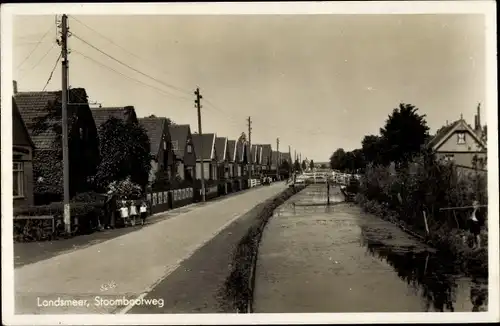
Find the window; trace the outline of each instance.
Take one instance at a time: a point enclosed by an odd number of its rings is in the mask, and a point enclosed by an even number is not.
[[[187,153],[192,153],[192,146],[193,145],[189,144],[187,146]]]
[[[174,150],[178,150],[178,141],[176,140],[171,142],[172,146],[173,151]]]
[[[449,162],[454,160],[454,155],[452,154],[446,154],[444,157],[444,161]]]
[[[13,162],[13,196],[14,198],[19,197],[24,197],[24,178],[23,163],[21,162]]]
[[[164,151],[165,150],[167,150],[167,143],[164,139],[163,144]]]
[[[465,138],[465,133],[463,132],[459,132],[461,133],[457,133],[457,144],[464,144],[466,143]]]

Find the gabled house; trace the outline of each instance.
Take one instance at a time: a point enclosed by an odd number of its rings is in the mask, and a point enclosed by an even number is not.
[[[12,101],[12,133],[13,169],[13,203],[14,207],[32,205],[34,204],[33,189],[33,154],[35,146],[31,138],[14,99]]]
[[[35,204],[44,204],[54,201],[62,200],[63,191],[62,180],[62,152],[61,129],[62,103],[61,91],[33,92],[20,92],[14,91],[14,100],[35,148],[33,159],[34,199]],[[76,88],[68,90],[68,134],[70,186],[70,195],[89,190],[89,178],[94,175],[99,163],[99,141],[96,126],[89,106],[85,89],[81,88]]]
[[[271,156],[271,160],[270,169],[271,173],[276,173],[279,168],[281,164],[281,153],[277,151],[272,151]]]
[[[217,160],[217,164],[219,185],[219,194],[228,194],[228,188],[231,188],[231,181],[229,177],[229,154],[228,141],[227,137],[216,137],[215,144],[215,151]]]
[[[261,151],[260,155],[261,153],[260,163],[262,167],[262,171],[266,174],[269,174],[271,169],[272,159],[272,146],[269,144],[262,144],[264,145],[260,145]]]
[[[160,175],[167,180],[171,179],[175,170],[174,157],[174,152],[172,148],[168,122],[167,118],[157,117],[147,117],[143,118],[139,118],[139,123],[145,130],[148,136],[150,143],[150,152],[153,157],[151,164],[151,167],[149,179],[150,184],[156,181],[157,177]]]
[[[250,152],[251,158],[250,157],[252,168],[252,176],[256,177],[260,175],[262,170],[261,162],[262,152],[262,148],[261,146],[256,144],[252,144]]]
[[[474,129],[469,125],[466,122],[462,117],[458,120],[441,128],[436,134],[426,145],[435,153],[437,158],[447,161],[453,161],[455,165],[467,168],[474,167],[473,160],[477,159],[480,164],[486,161],[487,155],[487,149],[486,144],[481,138],[482,129],[477,115],[476,120],[476,125]]]
[[[215,144],[216,140],[216,135],[213,133],[206,134],[192,134],[193,143],[196,155],[196,173],[197,179],[201,179],[201,170],[203,167],[204,176],[205,180],[218,180],[217,165],[217,156]]]
[[[236,154],[239,159],[236,164],[237,170],[236,171],[240,181],[240,189],[246,189],[248,186],[248,180],[250,177],[250,148],[249,143],[245,140],[239,139],[236,144]]]
[[[242,173],[239,164],[241,158],[239,154],[239,149],[237,145],[237,140],[228,140],[227,144],[228,150],[228,163],[229,179],[231,179],[231,191],[237,191],[241,189],[239,178],[242,175],[238,175],[238,172]]]
[[[173,177],[177,177],[182,180],[186,180],[191,182],[200,177],[199,176],[196,171],[196,164],[197,160],[196,155],[196,151],[193,140],[193,136],[189,125],[185,124],[184,125],[170,124],[168,128],[170,133],[172,150],[174,154],[175,167],[173,173]]]
[[[97,130],[110,118],[115,118],[130,123],[138,123],[138,119],[135,110],[134,106],[125,106],[123,107],[108,107],[92,108],[91,110],[92,114]]]

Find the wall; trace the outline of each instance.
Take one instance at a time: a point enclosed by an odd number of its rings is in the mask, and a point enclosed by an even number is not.
[[[205,180],[208,180],[210,177],[210,163],[206,162],[204,162],[204,176]],[[201,162],[197,162],[196,165],[196,177],[197,179],[201,179]]]
[[[443,159],[447,156],[449,156],[453,155],[452,160],[453,160],[455,164],[469,167],[473,167],[472,162],[474,156],[475,154],[479,158],[485,159],[488,155],[485,153],[463,152],[453,152],[449,153],[438,152],[435,157]]]
[[[33,194],[34,186],[33,167],[32,156],[33,153],[31,147],[23,146],[13,146],[13,155],[15,155],[14,162],[23,162],[23,197],[15,198],[14,197],[13,204],[15,207],[29,205],[34,205],[34,198]],[[22,151],[17,151],[16,148],[20,150]]]
[[[437,150],[439,152],[468,152],[470,151],[475,152],[480,151],[484,151],[484,150],[468,131],[463,130],[459,130],[451,135]],[[457,144],[457,134],[462,131],[466,132],[465,133],[465,144]]]
[[[184,164],[182,162],[179,162],[178,166],[177,164],[177,171],[176,171],[178,175],[179,175],[182,180],[186,179],[185,178],[184,171]]]

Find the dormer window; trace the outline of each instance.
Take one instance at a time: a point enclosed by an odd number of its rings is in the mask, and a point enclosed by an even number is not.
[[[167,150],[167,142],[165,141],[163,141],[163,146],[164,150]]]
[[[457,144],[464,144],[466,143],[465,136],[465,132],[460,132],[458,133],[457,134]]]
[[[189,144],[187,146],[187,153],[192,153],[192,146],[193,145]]]

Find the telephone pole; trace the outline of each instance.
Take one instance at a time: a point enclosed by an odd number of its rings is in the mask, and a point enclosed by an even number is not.
[[[196,97],[195,102],[195,107],[197,108],[198,126],[199,137],[202,137],[202,133],[201,112],[201,107],[200,100],[203,98],[200,94],[199,88],[196,88],[196,89],[194,93]],[[200,147],[201,169],[200,167],[201,173],[201,182],[202,202],[205,202],[205,184],[204,171],[203,150],[203,142],[201,138],[200,141]]]
[[[279,172],[280,160],[279,143],[279,138],[277,138],[277,162],[276,177],[278,181],[279,179]]]
[[[63,161],[63,177],[64,199],[64,220],[65,230],[67,233],[71,233],[71,218],[70,205],[69,182],[69,165],[68,142],[68,127],[67,123],[68,97],[68,62],[67,55],[68,57],[67,43],[68,35],[67,16],[62,14],[61,25],[61,38],[60,42],[61,48],[62,70],[62,125],[62,139]]]
[[[293,168],[292,169],[293,165],[293,163],[295,162],[290,162],[289,167],[289,176],[293,175],[292,174]],[[288,148],[289,146],[289,156],[291,160],[292,161],[291,151],[291,147],[289,144]]]
[[[249,166],[248,167],[249,178],[253,177],[252,176],[253,158],[251,154],[251,137],[252,129],[251,125],[252,123],[250,115],[247,120],[248,126],[248,137],[249,151],[248,155],[250,159],[248,161]]]

